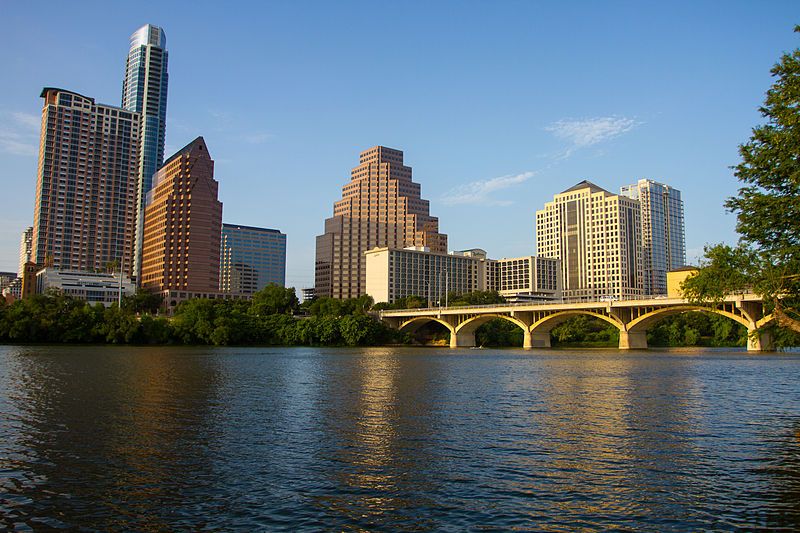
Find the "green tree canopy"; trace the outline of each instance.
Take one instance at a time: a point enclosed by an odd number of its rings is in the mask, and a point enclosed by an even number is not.
[[[783,55],[771,71],[775,81],[768,91],[760,112],[767,122],[754,128],[750,139],[739,147],[741,162],[734,167],[734,174],[743,185],[735,196],[728,199],[725,206],[737,215],[737,230],[741,237],[738,247],[722,245],[707,247],[700,274],[684,281],[683,289],[686,296],[696,301],[718,300],[726,294],[751,288],[763,297],[768,311],[775,314],[779,326],[800,333],[800,196],[800,48]],[[794,32],[800,32],[798,25]]]

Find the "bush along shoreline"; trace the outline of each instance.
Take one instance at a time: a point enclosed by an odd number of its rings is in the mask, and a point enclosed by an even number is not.
[[[122,306],[93,305],[56,292],[33,296],[7,305],[0,299],[0,344],[89,344],[254,346],[376,346],[406,344],[448,345],[448,332],[441,324],[431,323],[419,329],[415,337],[395,330],[375,318],[371,310],[420,306],[426,302],[413,296],[391,305],[383,303],[375,305],[369,296],[346,300],[322,298],[299,304],[293,288],[284,288],[272,285],[256,293],[251,300],[195,299],[181,303],[172,317],[159,316],[160,298],[144,291],[123,299]],[[648,344],[654,346],[743,346],[746,342],[746,332],[743,327],[723,317],[693,312],[666,318],[648,331]],[[578,315],[554,328],[551,333],[553,347],[602,347],[615,348],[618,344],[618,331],[607,323]],[[494,319],[476,330],[476,345],[487,347],[521,347],[523,334],[518,326],[502,319]],[[497,294],[475,293],[469,295],[451,295],[453,305],[471,305],[501,299]]]

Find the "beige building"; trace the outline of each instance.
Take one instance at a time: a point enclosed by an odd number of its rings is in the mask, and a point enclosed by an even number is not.
[[[217,293],[219,289],[221,232],[222,226],[222,204],[218,199],[218,183],[214,178],[214,165],[203,138],[199,137],[167,160],[154,177],[153,187],[147,196],[144,221],[142,271],[141,285],[150,291],[163,293],[170,290],[199,293]]]
[[[410,247],[425,247],[436,253],[447,253],[447,236],[438,232],[438,219],[429,215],[429,202],[422,199],[420,185],[412,181],[412,169],[403,164],[403,151],[377,146],[360,153],[360,165],[351,170],[351,181],[342,188],[342,199],[334,204],[333,216],[325,221],[325,233],[316,238],[315,293],[317,297],[354,298],[366,293],[366,266],[364,252],[376,247],[401,248]]]
[[[537,253],[539,257],[560,259],[564,299],[579,301],[613,300],[639,298],[644,294],[642,251],[640,235],[640,207],[638,201],[621,195],[615,195],[588,181],[584,181],[559,194],[541,210],[536,212],[536,231]]]
[[[408,248],[404,249],[376,248],[365,253],[366,265],[366,292],[377,302],[392,302],[410,296],[418,296],[428,301],[430,306],[445,305],[445,294],[450,293],[462,294],[476,291],[495,290],[511,301],[552,300],[561,298],[558,260],[540,258],[533,256],[498,260],[488,259],[485,250],[475,249],[445,253],[435,253],[425,248]]]
[[[487,290],[496,290],[509,302],[529,301],[543,301],[560,300],[562,296],[560,269],[560,264],[558,259],[529,256],[515,258],[505,258],[498,260],[488,260],[487,277]]]
[[[96,104],[94,99],[63,89],[45,88],[40,95],[44,99],[33,231],[31,241],[32,261],[37,264],[79,271],[104,270],[109,262],[120,261],[129,274],[132,267],[132,251],[135,225],[140,125],[140,114],[111,106]]]

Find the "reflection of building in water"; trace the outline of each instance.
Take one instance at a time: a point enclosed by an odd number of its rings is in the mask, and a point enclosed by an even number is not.
[[[285,283],[286,243],[286,235],[277,230],[232,224],[223,224],[222,228],[220,290],[226,293],[252,294],[272,283],[282,287]]]
[[[175,348],[149,347],[144,353],[143,348],[38,348],[20,349],[8,383],[12,384],[9,396],[21,423],[16,433],[22,453],[15,460],[14,469],[22,473],[20,483],[3,487],[20,505],[14,509],[21,516],[45,517],[69,530],[88,523],[92,530],[176,530],[177,515],[206,507],[208,494],[200,490],[197,496],[185,489],[214,480],[219,474],[213,470],[217,458],[212,452],[219,429],[214,410],[219,404],[221,380],[218,358],[177,356]]]

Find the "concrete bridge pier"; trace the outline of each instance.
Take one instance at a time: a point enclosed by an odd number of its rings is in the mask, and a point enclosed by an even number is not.
[[[620,330],[619,339],[619,350],[638,349],[647,349],[647,342],[646,331],[639,331],[633,332]]]
[[[460,332],[451,332],[450,337],[450,348],[475,347],[476,343],[475,340],[475,336],[474,332],[468,332],[464,331]]]
[[[770,332],[758,332],[754,324],[748,328],[747,349],[748,352],[762,352],[775,351],[774,340]]]

